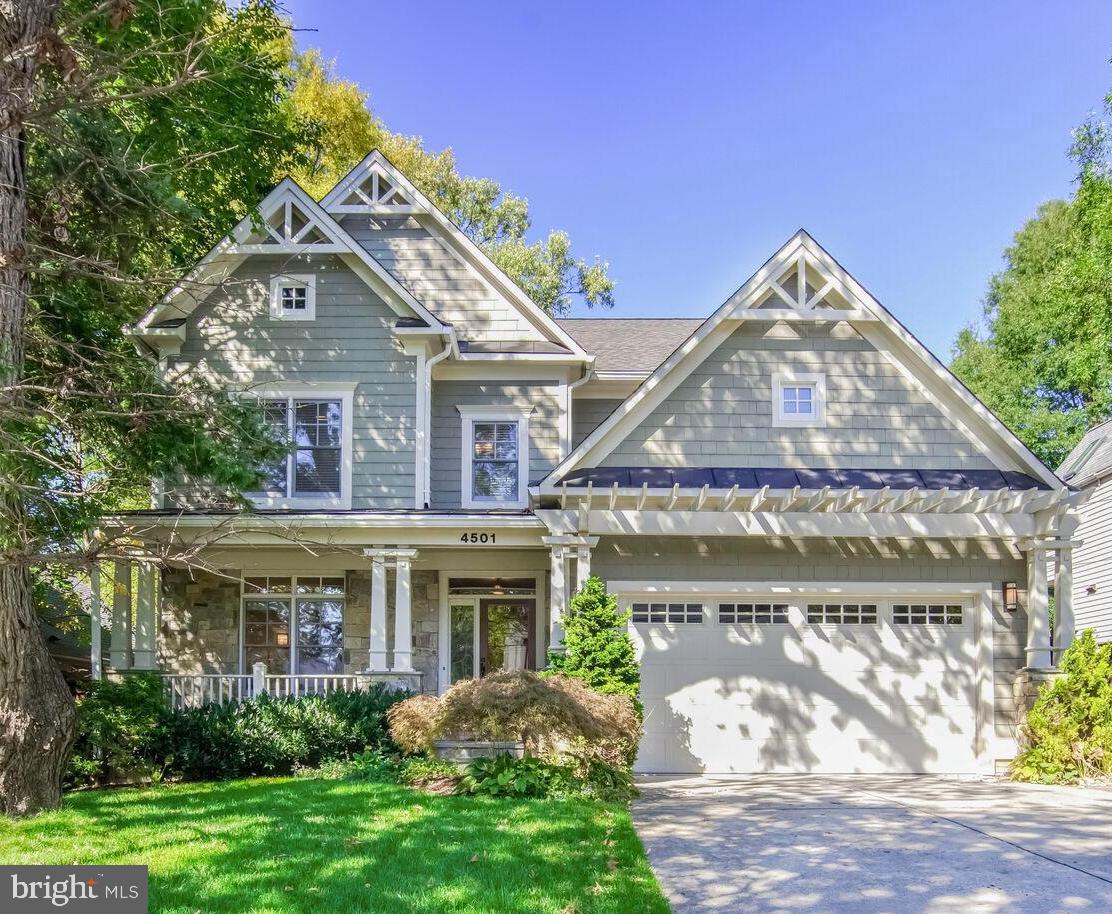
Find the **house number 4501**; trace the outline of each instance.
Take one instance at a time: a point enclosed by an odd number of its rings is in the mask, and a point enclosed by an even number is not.
[[[496,534],[492,533],[484,533],[470,532],[461,535],[460,542],[467,544],[492,544],[496,543]]]

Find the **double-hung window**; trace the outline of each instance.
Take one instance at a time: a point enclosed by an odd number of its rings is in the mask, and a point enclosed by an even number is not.
[[[243,585],[242,625],[242,652],[244,672],[251,672],[256,662],[264,662],[269,673],[336,674],[344,672],[343,627],[345,584],[343,575],[303,576],[246,576]]]
[[[774,403],[774,425],[781,427],[797,427],[822,426],[825,422],[825,411],[826,391],[825,376],[817,374],[800,374],[793,372],[784,372],[774,375],[772,384]]]
[[[522,507],[527,503],[528,469],[528,413],[480,408],[459,407],[462,421],[462,436],[463,440],[461,493],[464,507]]]
[[[350,507],[353,387],[345,390],[306,389],[304,394],[290,391],[259,393],[264,417],[276,438],[287,445],[288,452],[261,468],[262,484],[252,498],[260,507]]]

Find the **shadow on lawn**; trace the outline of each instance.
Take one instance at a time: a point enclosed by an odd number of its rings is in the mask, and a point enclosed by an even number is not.
[[[321,912],[564,912],[667,911],[626,816],[590,802],[520,802],[429,796],[396,786],[304,779],[179,786],[159,790],[83,796],[72,804],[95,819],[84,842],[95,862],[116,862],[97,855],[98,833],[105,832],[126,840],[126,858],[131,862],[156,861],[151,870],[151,912]],[[73,825],[42,822],[41,834],[56,839]]]

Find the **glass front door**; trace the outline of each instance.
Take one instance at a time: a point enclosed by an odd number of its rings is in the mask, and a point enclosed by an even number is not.
[[[536,668],[535,643],[535,599],[457,599],[450,603],[450,683],[485,675],[491,672]]]

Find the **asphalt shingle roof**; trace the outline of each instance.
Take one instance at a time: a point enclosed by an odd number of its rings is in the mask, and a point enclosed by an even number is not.
[[[626,370],[653,371],[705,321],[700,318],[577,318],[559,320],[558,324],[586,351],[596,357],[595,370]]]
[[[1073,487],[1081,487],[1112,472],[1112,419],[1089,429],[1059,467],[1057,473],[1062,480]]]

